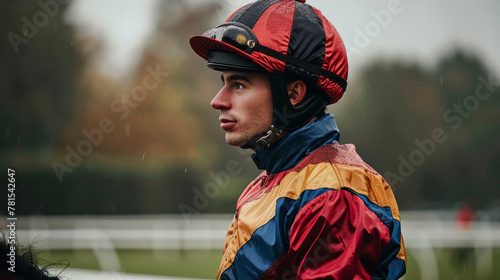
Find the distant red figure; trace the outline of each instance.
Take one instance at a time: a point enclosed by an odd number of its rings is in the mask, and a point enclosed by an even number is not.
[[[470,228],[471,223],[474,218],[475,214],[475,212],[473,208],[470,204],[466,204],[460,208],[457,213],[455,217],[455,219],[457,226],[461,229],[465,230]]]

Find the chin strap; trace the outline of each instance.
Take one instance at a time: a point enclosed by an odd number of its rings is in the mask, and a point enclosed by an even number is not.
[[[240,148],[247,149],[253,149],[258,148],[263,149],[267,147],[282,134],[282,130],[278,129],[273,125],[271,125],[270,129],[266,132],[259,134],[254,137],[246,144],[242,146],[240,146]]]

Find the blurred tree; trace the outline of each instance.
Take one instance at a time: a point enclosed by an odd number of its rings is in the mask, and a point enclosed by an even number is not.
[[[457,51],[450,56],[442,59],[435,71],[429,71],[416,65],[378,61],[367,67],[356,81],[352,82],[344,104],[345,110],[338,116],[344,138],[355,143],[361,155],[393,184],[401,209],[429,207],[446,207],[473,196],[485,203],[499,196],[499,164],[500,149],[496,144],[500,138],[498,116],[499,96],[491,94],[485,101],[478,100],[478,106],[465,117],[456,112],[458,103],[461,107],[464,101],[475,98],[475,89],[481,83],[478,77],[489,79],[489,75],[480,61],[474,57],[467,57],[461,51]],[[441,132],[438,143],[432,139],[436,129]],[[471,109],[471,104],[463,107]]]
[[[443,59],[439,64],[435,75],[442,77],[441,91],[445,98],[445,106],[443,116],[450,139],[447,144],[448,153],[442,171],[449,175],[441,180],[441,184],[446,190],[449,196],[455,201],[475,199],[484,207],[496,199],[500,198],[500,149],[498,145],[500,138],[500,102],[498,78],[495,78],[475,56],[462,51],[458,51]]]
[[[76,78],[81,69],[82,60],[73,46],[73,29],[63,21],[62,17],[67,6],[54,1],[53,5],[45,6],[37,2],[8,1],[2,1],[0,12],[2,43],[0,47],[0,91],[2,95],[0,126],[3,135],[0,146],[3,154],[21,164],[33,164],[45,153],[49,153],[61,144],[62,132],[77,110],[81,97],[76,86]]]
[[[34,212],[43,207],[43,200],[37,200],[35,196],[38,191],[49,191],[57,180],[53,175],[51,164],[52,155],[61,144],[64,130],[78,111],[82,96],[77,87],[77,79],[82,67],[82,59],[73,46],[73,29],[63,21],[63,15],[68,6],[57,1],[15,1],[7,0],[0,3],[0,27],[2,38],[0,49],[0,89],[2,100],[0,107],[0,130],[3,134],[0,138],[0,150],[2,166],[17,170],[16,180],[17,214]],[[41,180],[51,174],[50,180]]]

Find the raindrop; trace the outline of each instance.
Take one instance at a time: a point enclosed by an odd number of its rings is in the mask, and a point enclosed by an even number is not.
[[[130,136],[131,132],[130,131],[130,124],[127,123],[125,126],[125,132],[127,136]]]
[[[40,208],[43,208],[43,203],[41,203]]]
[[[142,162],[143,161],[145,157],[145,153],[144,151],[142,158]]]
[[[71,41],[70,45],[73,46],[73,42]]]
[[[184,172],[186,173],[187,172],[187,168],[186,167]]]
[[[442,86],[443,84],[443,77],[441,74],[440,78],[440,82]]]

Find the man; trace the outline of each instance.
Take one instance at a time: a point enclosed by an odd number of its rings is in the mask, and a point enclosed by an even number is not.
[[[218,273],[218,279],[399,279],[406,271],[406,255],[401,234],[399,210],[390,187],[382,177],[358,156],[353,145],[338,144],[339,132],[333,116],[325,113],[326,105],[337,102],[345,91],[347,74],[347,55],[341,38],[329,21],[316,9],[301,1],[285,0],[261,0],[242,7],[230,16],[226,22],[190,40],[193,50],[206,60],[209,67],[222,72],[222,88],[212,101],[211,106],[220,111],[221,128],[226,132],[225,140],[228,144],[253,149],[252,157],[258,168],[266,170],[247,187],[238,200],[235,216],[227,234],[224,251]]]

